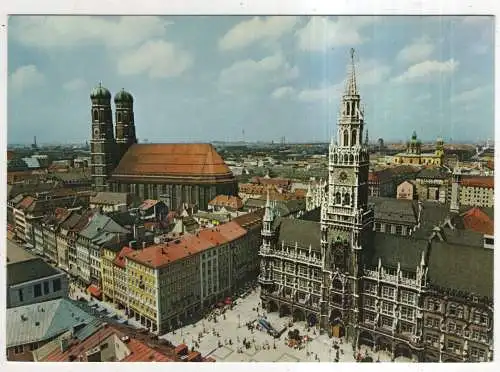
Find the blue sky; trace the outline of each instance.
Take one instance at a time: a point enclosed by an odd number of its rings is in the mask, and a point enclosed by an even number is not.
[[[135,96],[135,123],[139,139],[151,142],[222,141],[279,141],[283,135],[287,141],[327,141],[335,131],[336,119],[351,47],[356,48],[358,77],[370,139],[406,140],[415,129],[421,139],[430,141],[441,135],[447,142],[493,138],[494,126],[494,39],[494,21],[492,17],[403,17],[397,16],[371,17],[284,17],[196,16],[160,17],[14,16],[8,20],[8,143],[31,143],[34,134],[40,143],[83,142],[90,137],[90,89],[100,81],[114,94],[123,87]]]

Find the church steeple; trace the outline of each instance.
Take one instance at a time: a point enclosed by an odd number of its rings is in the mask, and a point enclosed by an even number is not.
[[[358,94],[357,83],[356,75],[355,60],[355,51],[352,47],[350,50],[351,63],[349,76],[346,82],[345,96],[355,96],[360,94]]]

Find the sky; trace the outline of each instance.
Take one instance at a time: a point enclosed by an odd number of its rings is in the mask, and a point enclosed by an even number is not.
[[[341,94],[348,69],[350,48],[355,48],[358,83],[365,108],[365,118],[370,140],[406,141],[414,130],[423,141],[431,141],[441,136],[447,142],[494,138],[494,17],[382,16],[271,16],[10,16],[8,24],[8,111],[7,131],[8,143],[31,143],[36,134],[38,143],[83,143],[90,138],[90,90],[100,82],[114,94],[123,88],[133,94],[136,130],[140,142],[280,141],[283,136],[287,142],[329,141],[335,130]]]

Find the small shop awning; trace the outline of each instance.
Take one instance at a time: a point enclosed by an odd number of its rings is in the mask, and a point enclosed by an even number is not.
[[[92,284],[87,288],[87,292],[91,294],[90,295],[94,297],[99,298],[101,297],[101,290],[96,285]]]

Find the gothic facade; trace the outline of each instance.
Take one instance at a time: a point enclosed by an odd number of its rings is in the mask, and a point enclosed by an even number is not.
[[[445,213],[430,206],[419,213],[418,223],[411,235],[398,235],[374,230],[374,206],[368,202],[368,178],[369,156],[366,144],[361,142],[365,124],[352,55],[352,65],[341,102],[341,114],[337,124],[337,142],[332,142],[329,149],[329,177],[327,185],[316,188],[316,196],[310,193],[310,206],[318,204],[317,196],[321,194],[320,217],[317,221],[283,218],[277,215],[270,200],[266,205],[262,233],[260,285],[262,302],[269,312],[278,311],[280,316],[289,315],[295,320],[304,320],[335,337],[346,337],[355,349],[362,344],[391,353],[393,358],[404,356],[420,361],[486,361],[492,359],[493,341],[492,329],[493,317],[493,250],[485,244],[483,234],[463,229],[459,226],[460,215]]]

